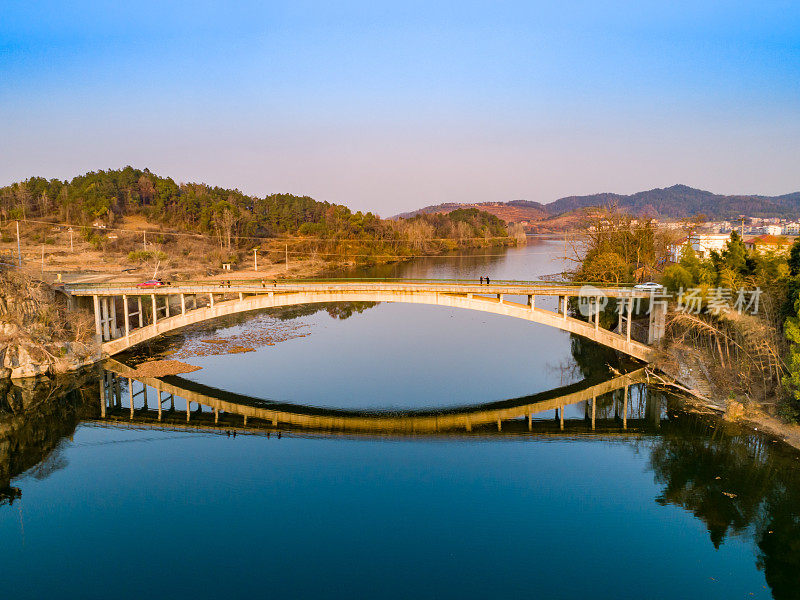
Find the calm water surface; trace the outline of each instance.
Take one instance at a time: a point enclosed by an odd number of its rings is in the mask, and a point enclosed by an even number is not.
[[[383,304],[357,307],[330,306],[249,316],[173,336],[123,358],[131,364],[149,353],[181,352],[211,337],[230,338],[263,326],[292,331],[290,339],[243,354],[186,358],[203,369],[159,382],[133,381],[134,415],[130,417],[129,380],[105,372],[34,388],[0,388],[0,580],[13,598],[255,597],[460,598],[527,597],[558,598],[800,598],[800,484],[798,454],[768,438],[684,411],[681,401],[644,384],[622,385],[590,402],[592,386],[613,378],[607,364],[621,371],[633,369],[604,350],[546,327],[479,313],[426,306]],[[535,240],[525,248],[434,259],[359,272],[363,277],[531,278],[560,271],[560,241]],[[399,432],[380,419],[421,418],[434,413],[474,418],[472,430]],[[520,416],[500,424],[482,419],[495,406],[519,408]],[[331,429],[332,418],[376,420],[367,430]],[[306,424],[273,426],[267,415],[275,409]],[[589,395],[557,411],[554,407],[565,392]],[[161,424],[156,418],[156,385],[164,386]],[[99,376],[110,384],[101,410]]]

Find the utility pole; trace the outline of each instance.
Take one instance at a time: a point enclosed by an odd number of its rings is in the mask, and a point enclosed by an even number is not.
[[[17,237],[18,253],[18,264],[20,268],[22,267],[21,248],[20,241],[19,222],[17,219],[16,224],[16,233]]]
[[[256,247],[254,250],[254,269],[256,272],[258,271],[257,254],[258,249]]]
[[[44,245],[42,245],[41,248],[41,269],[42,277],[44,274]]]
[[[146,253],[146,247],[147,244],[146,239],[146,231],[143,231],[143,249]]]
[[[285,249],[285,270],[288,271],[289,269],[289,263],[288,248],[288,244],[286,244]]]
[[[71,253],[74,252],[73,241],[73,230],[70,226],[69,230],[70,240],[70,251]]]

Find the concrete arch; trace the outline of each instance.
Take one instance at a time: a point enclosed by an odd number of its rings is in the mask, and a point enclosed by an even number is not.
[[[156,322],[130,331],[125,336],[102,343],[102,351],[105,356],[112,356],[159,335],[228,315],[273,308],[321,303],[342,302],[396,302],[433,305],[471,310],[506,316],[553,327],[581,336],[643,361],[650,361],[654,350],[647,345],[599,327],[597,323],[592,324],[566,315],[528,305],[506,301],[501,293],[495,298],[469,292],[459,293],[421,289],[408,290],[388,289],[326,289],[322,288],[285,292],[258,292],[248,296],[243,293],[236,299],[213,302],[209,305],[191,310],[182,310],[181,314],[160,318]],[[159,291],[158,296],[177,295],[177,291]],[[129,293],[142,296],[151,294],[130,289]],[[226,290],[211,288],[212,292],[218,294]]]

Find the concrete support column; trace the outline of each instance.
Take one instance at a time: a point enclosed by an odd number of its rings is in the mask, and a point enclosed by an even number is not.
[[[103,338],[104,341],[107,341],[111,339],[110,335],[109,324],[109,308],[108,297],[103,297],[101,302],[102,312]]]
[[[146,384],[142,383],[143,387],[142,393],[143,397],[143,409],[146,410],[148,409],[147,388]]]
[[[127,295],[123,295],[123,305],[124,323],[125,337],[129,337],[130,331],[129,320],[128,297]]]
[[[186,405],[186,418],[187,424],[190,420],[190,402],[187,398]]]
[[[595,308],[594,318],[595,330],[598,331],[599,329],[599,323],[600,311],[599,306],[600,308],[599,298],[595,298],[594,303],[594,310]]]
[[[181,315],[185,314],[186,310],[186,307],[185,294],[181,293],[180,295],[181,307]]]
[[[528,295],[527,305],[532,311],[535,307],[535,295]]]
[[[100,340],[102,339],[101,318],[101,313],[99,297],[97,295],[93,295],[93,301],[95,322],[96,334]]]
[[[531,431],[532,429],[532,414],[530,412],[527,414],[527,418],[528,430]]]
[[[210,307],[213,308],[214,306],[214,300],[213,293],[209,293]]]
[[[559,410],[560,420],[560,429],[563,430],[564,428],[564,407],[563,404]]]
[[[596,414],[596,404],[597,400],[596,396],[592,396],[592,401],[591,425],[592,430],[595,430]]]
[[[138,313],[139,325],[140,328],[144,326],[142,301],[141,296],[137,296]]]
[[[664,301],[657,301],[651,300],[649,325],[648,342],[651,344],[660,340],[664,335],[665,330],[666,302]]]
[[[497,294],[497,298],[500,303],[503,303],[503,294]]]
[[[215,424],[219,423],[218,422],[219,416],[219,409],[215,407],[214,410]]]
[[[244,294],[241,292],[239,292],[239,299],[241,302],[244,298]]]
[[[158,390],[158,401],[157,406],[158,416],[158,420],[161,421],[162,415],[162,405],[161,394],[161,390]]]
[[[631,342],[631,327],[632,317],[633,301],[633,297],[630,297],[627,303],[627,321],[626,336],[627,342]]]
[[[497,422],[497,429],[499,433],[502,429],[502,423],[501,419],[498,419]]]
[[[568,298],[567,296],[563,296],[563,319],[565,320],[567,319],[568,307]]]
[[[165,295],[165,313],[166,317],[170,317],[170,311],[169,294]]]
[[[118,335],[117,327],[116,308],[116,296],[112,296],[110,299],[110,309],[111,327],[110,325],[111,333],[111,339],[116,338]]]
[[[156,324],[158,319],[156,298],[155,294],[151,294],[151,299],[153,316],[152,317],[153,323],[151,324],[155,325]]]

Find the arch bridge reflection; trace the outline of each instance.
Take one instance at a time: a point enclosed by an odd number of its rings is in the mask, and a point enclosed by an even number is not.
[[[130,423],[138,426],[189,429],[207,429],[249,432],[292,431],[325,434],[388,436],[421,435],[464,435],[511,434],[548,435],[636,434],[658,428],[665,417],[664,404],[659,394],[643,393],[646,376],[642,369],[602,381],[588,380],[533,395],[477,405],[461,406],[432,410],[384,411],[344,410],[278,402],[232,393],[177,377],[154,378],[140,376],[136,370],[114,360],[107,360],[99,386],[100,422]]]

